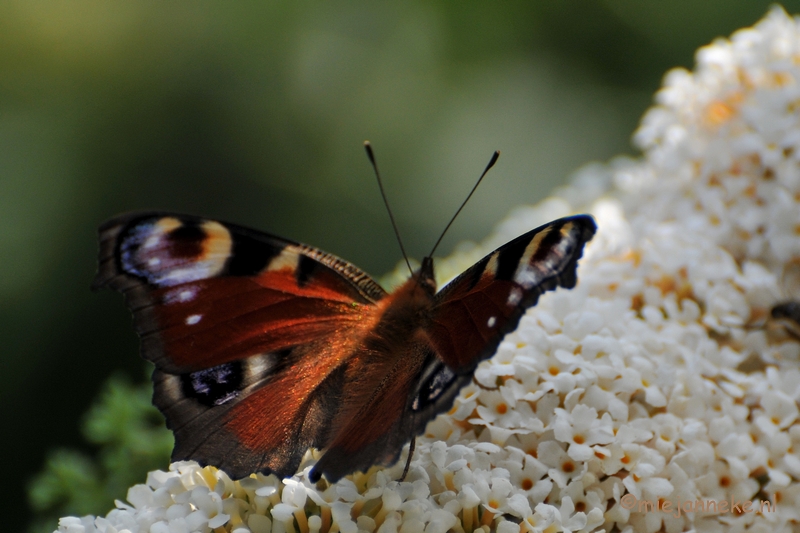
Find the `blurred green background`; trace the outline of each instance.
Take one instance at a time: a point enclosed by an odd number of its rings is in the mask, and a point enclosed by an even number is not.
[[[668,68],[692,66],[695,49],[763,17],[771,2],[756,0],[559,0],[484,2],[443,0],[423,2],[135,2],[6,0],[0,4],[0,327],[2,462],[7,474],[2,501],[5,530],[21,529],[31,516],[25,502],[25,483],[41,469],[46,450],[65,445],[92,451],[80,438],[79,421],[109,375],[119,370],[142,382],[143,366],[129,316],[118,294],[89,292],[95,268],[97,225],[121,211],[148,208],[183,211],[236,222],[322,247],[379,276],[392,269],[401,258],[361,142],[371,139],[408,252],[418,259],[425,254],[496,148],[504,155],[452,229],[438,253],[445,256],[459,240],[481,240],[514,205],[536,202],[583,164],[633,151],[628,141]],[[789,12],[799,11],[799,1],[784,4]]]

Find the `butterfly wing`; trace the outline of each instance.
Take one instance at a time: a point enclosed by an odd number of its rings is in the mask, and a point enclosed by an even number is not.
[[[334,414],[344,386],[342,362],[376,318],[375,306],[387,293],[355,266],[314,248],[238,226],[189,216],[153,212],[124,215],[108,221],[100,229],[100,266],[93,288],[107,287],[124,293],[142,342],[141,355],[156,364],[154,402],[167,417],[167,425],[175,432],[174,460],[191,459],[220,467],[234,477],[242,477],[256,471],[271,471],[285,477],[294,473],[307,447],[324,447],[329,439],[326,421]]]
[[[390,464],[397,461],[403,445],[416,435],[423,433],[428,422],[438,414],[450,408],[460,389],[471,380],[476,365],[493,354],[505,334],[515,329],[523,313],[537,302],[539,295],[558,287],[571,288],[576,285],[576,267],[584,246],[594,235],[596,227],[591,216],[581,215],[555,221],[528,232],[496,250],[460,275],[436,294],[428,317],[422,320],[406,344],[404,353],[392,358],[393,365],[382,371],[377,389],[331,443],[311,474],[312,479],[323,473],[332,480],[355,470],[363,470],[375,463]],[[374,372],[368,365],[375,363],[356,359],[352,363],[365,365],[357,374]],[[399,298],[395,293],[388,298]]]
[[[354,416],[348,419],[347,424],[334,434],[334,438],[311,472],[310,479],[315,482],[323,473],[330,480],[335,481],[347,474],[357,470],[365,471],[374,464],[390,465],[396,463],[405,444],[415,436],[424,432],[427,423],[439,413],[449,409],[460,389],[472,379],[472,373],[456,374],[447,367],[435,353],[431,344],[420,335],[416,335],[406,347],[401,356],[393,358],[393,364],[385,366],[375,382],[372,395],[361,396],[366,399]],[[353,374],[376,375],[375,368],[370,361],[356,359],[351,366]]]

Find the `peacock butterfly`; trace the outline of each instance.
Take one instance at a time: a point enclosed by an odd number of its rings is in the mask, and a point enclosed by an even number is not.
[[[324,475],[331,483],[354,471],[396,462],[405,443],[423,432],[429,420],[451,407],[461,387],[471,381],[476,364],[492,355],[505,334],[515,329],[522,315],[545,291],[575,286],[577,262],[597,227],[588,214],[555,220],[516,238],[489,254],[437,292],[432,257],[426,257],[407,282],[390,294],[354,265],[316,248],[229,223],[173,213],[139,212],[115,217],[100,227],[99,269],[92,288],[108,287],[124,294],[141,341],[141,355],[155,364],[153,400],[176,437],[172,460],[190,460],[219,467],[236,480],[255,472],[274,473],[283,478],[295,474],[308,447],[325,450],[309,475],[313,481]]]

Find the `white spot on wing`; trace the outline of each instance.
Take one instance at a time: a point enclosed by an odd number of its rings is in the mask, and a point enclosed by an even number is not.
[[[171,290],[164,295],[163,301],[165,304],[184,303],[194,300],[199,291],[198,287],[192,286]]]
[[[202,315],[196,314],[187,317],[185,321],[186,325],[194,325],[198,323],[202,319]]]
[[[252,379],[263,379],[268,375],[276,363],[276,357],[270,353],[265,354],[261,354],[249,357],[245,361],[245,370],[247,375]]]
[[[188,289],[184,290],[181,290],[178,295],[178,300],[181,302],[187,302],[192,300],[196,294],[197,290],[195,289]]]
[[[496,322],[496,317],[493,316],[489,318],[487,322],[487,327],[491,328],[495,326]]]
[[[183,394],[181,389],[180,376],[164,373],[160,373],[160,379],[158,383],[156,383],[157,390],[163,391],[167,396],[167,397],[176,402],[183,399]]]
[[[542,278],[541,274],[538,270],[527,265],[523,265],[514,277],[514,281],[527,289],[529,289],[540,283]]]
[[[142,247],[144,249],[150,249],[159,246],[162,236],[161,232],[156,234],[148,237],[145,241]]]
[[[522,297],[522,291],[514,286],[510,292],[509,296],[507,300],[507,306],[515,306],[521,301]]]

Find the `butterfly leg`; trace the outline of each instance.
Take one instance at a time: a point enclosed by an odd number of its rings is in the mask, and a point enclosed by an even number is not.
[[[413,437],[410,443],[408,455],[405,467],[401,476],[398,480],[400,482],[404,481],[408,473],[415,448],[416,437]]]

